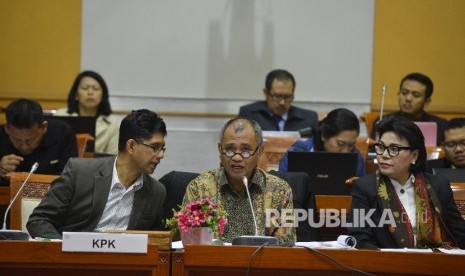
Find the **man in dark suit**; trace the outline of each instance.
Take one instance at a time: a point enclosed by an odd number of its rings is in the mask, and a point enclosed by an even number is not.
[[[163,120],[154,112],[144,109],[134,111],[123,119],[120,126],[118,156],[90,159],[70,159],[60,177],[52,183],[50,190],[35,209],[29,218],[27,229],[32,237],[61,238],[64,231],[79,231],[86,232],[112,230],[153,230],[161,226],[162,207],[165,201],[166,192],[164,186],[150,176],[164,157],[165,147],[166,126]]]
[[[444,158],[428,160],[427,162],[427,166],[430,172],[434,168],[450,168],[465,169],[465,118],[454,118],[449,121],[446,126],[444,134],[444,141],[442,144],[442,150],[446,153]]]
[[[263,92],[265,97],[265,101],[258,101],[241,107],[238,114],[243,117],[247,117],[258,122],[262,129],[268,131],[297,131],[305,129],[311,129],[314,134],[318,127],[318,114],[314,111],[304,109],[291,105],[294,98],[294,92],[296,84],[293,76],[289,71],[278,69],[272,71],[267,75]]]
[[[410,73],[401,80],[400,87],[398,93],[398,99],[399,111],[387,115],[382,119],[388,119],[388,117],[397,116],[406,118],[412,121],[427,122],[435,122],[437,125],[437,144],[439,145],[443,142],[445,126],[448,121],[425,111],[425,109],[431,102],[431,98],[433,93],[434,87],[432,80],[426,75],[419,73]],[[376,139],[376,125],[378,124],[379,118],[374,122],[370,136],[374,139]]]
[[[57,120],[44,120],[43,110],[38,102],[30,99],[19,99],[10,103],[6,110],[6,124],[0,127],[0,165],[5,173],[14,171],[25,172],[30,171],[33,164],[38,161],[39,166],[36,173],[47,174],[60,174],[69,158],[78,156],[76,138],[75,134],[69,125]]]

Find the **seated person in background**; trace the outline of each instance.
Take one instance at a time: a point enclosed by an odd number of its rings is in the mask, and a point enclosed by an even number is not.
[[[183,201],[183,205],[204,198],[210,198],[213,202],[226,211],[228,220],[223,237],[226,242],[231,242],[234,237],[245,235],[254,235],[255,231],[253,219],[243,180],[244,175],[248,180],[250,194],[257,222],[259,236],[275,236],[281,244],[293,244],[296,239],[295,227],[266,227],[265,222],[266,209],[293,209],[293,201],[292,190],[288,183],[281,179],[257,168],[257,164],[260,156],[263,152],[263,139],[261,129],[257,122],[247,118],[238,117],[227,122],[221,131],[220,140],[218,144],[218,149],[222,166],[218,169],[207,172],[197,177],[188,184]]]
[[[69,158],[78,156],[76,137],[72,129],[65,123],[55,120],[45,121],[42,108],[38,102],[30,99],[19,99],[10,103],[6,110],[6,122],[4,126],[0,126],[0,150],[1,166],[7,171],[29,172],[34,163],[38,162],[39,166],[36,173],[45,174],[60,174]]]
[[[161,227],[161,220],[166,192],[164,186],[150,176],[164,157],[165,147],[166,126],[163,120],[154,112],[144,109],[134,111],[123,119],[120,126],[119,145],[119,152],[117,156],[97,158],[71,158],[67,164],[61,176],[53,182],[49,191],[30,216],[27,225],[28,231],[32,237],[61,238],[64,231],[79,232],[101,232],[107,230],[154,230]]]
[[[430,171],[433,168],[454,168],[465,169],[465,118],[454,118],[449,121],[446,126],[444,134],[444,141],[442,144],[442,149],[445,153],[445,158],[435,159],[427,161],[427,166]]]
[[[447,120],[436,116],[426,112],[425,109],[431,102],[431,98],[434,88],[432,80],[426,75],[419,73],[411,73],[404,77],[401,82],[398,94],[398,99],[399,111],[397,112],[386,115],[383,120],[393,116],[402,116],[412,121],[429,122],[436,122],[438,131],[437,136],[437,144],[440,145],[444,138],[444,131]],[[373,124],[371,135],[371,138],[376,139],[376,125],[379,121],[379,117]]]
[[[448,248],[456,246],[465,249],[465,221],[461,216],[455,203],[449,181],[426,172],[426,152],[423,135],[418,126],[411,121],[400,117],[393,117],[382,122],[378,127],[380,138],[375,147],[379,168],[376,174],[371,174],[354,181],[352,188],[352,204],[349,216],[349,223],[355,223],[354,227],[348,227],[348,233],[356,238],[358,248],[367,248],[371,249],[384,248]]]
[[[320,123],[319,129],[314,137],[311,137],[304,141],[299,140],[294,143],[284,155],[281,160],[279,166],[279,171],[283,173],[288,171],[288,152],[293,151],[302,151],[311,152],[315,151],[338,152],[343,152],[348,153],[353,152],[358,154],[358,159],[357,176],[364,176],[366,173],[364,161],[363,157],[360,152],[355,146],[360,128],[357,116],[350,110],[342,108],[332,110]]]
[[[106,84],[104,80],[98,73],[91,71],[84,71],[77,76],[72,86],[68,96],[68,107],[57,110],[55,115],[64,116],[87,116],[98,117],[96,122],[95,153],[117,154],[118,150],[118,125],[115,119],[111,116],[112,112],[109,100],[109,92]]]
[[[262,130],[271,131],[297,131],[310,128],[314,133],[318,127],[318,116],[316,112],[304,109],[291,105],[294,98],[294,92],[296,84],[292,74],[285,70],[276,69],[272,71],[267,75],[263,92],[265,97],[265,101],[260,101],[240,107],[239,116],[249,118],[255,120],[261,126]]]

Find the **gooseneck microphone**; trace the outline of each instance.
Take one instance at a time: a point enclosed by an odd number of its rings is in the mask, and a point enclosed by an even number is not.
[[[3,224],[2,230],[0,230],[0,241],[1,239],[12,240],[28,240],[30,236],[26,233],[19,230],[7,230],[6,227],[6,222],[8,214],[8,213],[19,194],[21,193],[25,185],[32,174],[36,171],[39,166],[38,162],[34,163],[28,175],[17,192],[14,197],[11,201],[6,210],[4,215]]]
[[[383,84],[382,89],[382,94],[381,105],[379,121],[382,121],[384,110],[384,104],[385,98],[387,87],[387,85],[385,84]]]
[[[252,203],[248,187],[248,180],[246,176],[244,176],[243,179],[243,183],[245,187],[253,219],[254,223],[255,236],[247,236],[247,235],[236,237],[232,239],[232,245],[278,245],[278,241],[277,238],[269,236],[259,236],[258,233],[258,229],[256,220]]]

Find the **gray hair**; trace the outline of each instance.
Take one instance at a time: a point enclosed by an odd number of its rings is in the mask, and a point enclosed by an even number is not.
[[[245,126],[242,121],[244,121],[248,122],[253,129],[254,131],[256,141],[259,146],[263,143],[263,137],[262,130],[259,124],[254,120],[249,118],[243,117],[237,117],[227,121],[221,130],[220,135],[219,142],[220,144],[223,140],[226,129],[232,124],[237,121],[239,122],[238,124],[234,126],[234,132],[236,133],[241,132],[245,130]]]

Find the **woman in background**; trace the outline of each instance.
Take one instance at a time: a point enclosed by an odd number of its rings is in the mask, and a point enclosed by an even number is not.
[[[375,146],[378,164],[377,172],[354,181],[352,189],[352,204],[349,216],[349,221],[354,223],[353,227],[348,227],[348,233],[356,238],[358,248],[376,249],[381,248],[448,248],[456,246],[465,249],[465,223],[460,214],[453,198],[453,194],[448,180],[425,172],[426,162],[426,152],[423,134],[416,124],[409,120],[398,117],[393,117],[383,122],[378,126],[379,140]],[[367,221],[360,221],[362,211],[365,215],[372,213],[368,218],[374,223],[370,226]]]
[[[68,96],[68,109],[64,108],[57,110],[56,115],[81,116],[90,116],[97,117],[96,124],[95,151],[97,153],[117,154],[118,149],[119,126],[113,117],[111,117],[112,110],[109,101],[109,94],[107,86],[103,78],[98,73],[91,71],[84,71],[76,77]]]
[[[331,111],[327,115],[319,124],[319,129],[313,138],[311,137],[304,141],[296,141],[289,149],[282,158],[279,165],[279,172],[287,172],[288,168],[288,152],[293,151],[302,151],[311,152],[315,151],[336,152],[349,153],[353,152],[358,154],[357,176],[363,176],[366,174],[364,162],[363,158],[359,150],[355,148],[356,141],[359,134],[360,128],[359,122],[357,116],[350,110],[343,108],[339,108]]]

